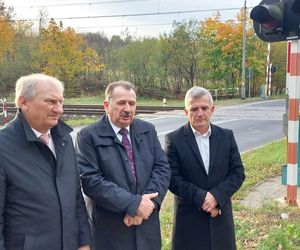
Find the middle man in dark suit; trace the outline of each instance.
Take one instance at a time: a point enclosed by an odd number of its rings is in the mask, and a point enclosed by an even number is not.
[[[104,106],[106,113],[98,122],[82,129],[77,135],[77,145],[78,159],[84,193],[92,200],[92,205],[87,209],[90,209],[93,237],[96,250],[161,250],[161,238],[159,216],[160,206],[168,188],[170,179],[170,170],[157,136],[154,126],[147,122],[135,118],[136,104],[136,94],[134,85],[130,82],[118,81],[110,84],[106,87]]]

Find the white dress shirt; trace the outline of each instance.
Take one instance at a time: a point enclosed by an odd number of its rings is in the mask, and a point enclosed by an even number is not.
[[[121,143],[122,141],[122,135],[118,132],[122,129],[118,127],[111,122],[110,119],[108,119],[111,126],[117,137],[120,141]],[[127,126],[129,127],[124,128],[128,130],[128,132],[127,136],[131,144],[130,133],[130,126]]]
[[[197,131],[191,126],[191,128],[195,137],[201,156],[205,169],[208,175],[209,169],[210,157],[210,153],[209,138],[211,134],[211,129],[210,125],[209,128],[207,132],[203,134],[202,134]]]

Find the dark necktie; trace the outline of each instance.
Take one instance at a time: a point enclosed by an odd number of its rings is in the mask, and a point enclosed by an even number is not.
[[[134,163],[133,153],[130,141],[129,140],[127,134],[128,136],[128,130],[124,128],[122,128],[119,132],[122,136],[122,143],[126,150],[128,161],[131,168],[131,171],[133,176],[136,182],[135,164]]]

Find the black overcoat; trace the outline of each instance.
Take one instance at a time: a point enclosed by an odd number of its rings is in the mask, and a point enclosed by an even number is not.
[[[170,191],[175,194],[174,219],[172,245],[172,250],[231,250],[236,249],[233,217],[232,212],[231,197],[241,186],[245,178],[243,166],[235,139],[231,130],[221,128],[211,124],[211,133],[209,141],[210,147],[210,158],[209,173],[207,174],[201,158],[196,140],[189,123],[166,136],[166,146],[165,151],[172,171],[170,187]],[[212,219],[209,214],[201,210],[206,194],[208,191],[215,197],[222,214]]]
[[[15,119],[10,123],[0,130],[0,250],[77,250],[80,245],[91,244],[91,235],[85,206],[80,187],[80,183],[73,143],[70,134],[71,128],[59,121],[58,125],[51,129],[51,134],[55,145],[57,160],[47,146],[40,142],[19,111]]]
[[[147,122],[135,118],[130,127],[131,142],[133,147],[134,157],[137,179],[137,185],[135,185],[135,181],[128,163],[125,148],[118,139],[110,124],[106,115],[104,115],[101,120],[94,124],[84,128],[78,133],[76,147],[78,151],[78,159],[84,193],[94,202],[88,208],[91,217],[92,231],[96,250],[161,250],[161,238],[159,216],[159,209],[168,188],[170,179],[170,172],[169,165],[167,161],[157,137],[157,134],[153,125]],[[138,226],[127,227],[123,221],[125,214],[135,215],[141,200],[141,195],[156,192],[160,193],[158,197],[154,199],[157,208],[148,219]]]

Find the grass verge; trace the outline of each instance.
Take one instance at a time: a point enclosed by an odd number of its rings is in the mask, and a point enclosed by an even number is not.
[[[84,117],[68,119],[64,120],[65,123],[69,125],[69,126],[73,128],[75,127],[79,127],[84,126],[95,122],[100,119],[98,118],[100,117],[95,117],[87,116],[89,117]]]

